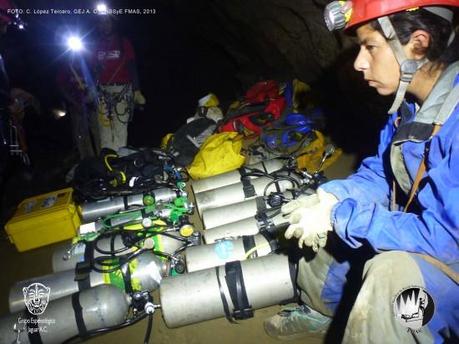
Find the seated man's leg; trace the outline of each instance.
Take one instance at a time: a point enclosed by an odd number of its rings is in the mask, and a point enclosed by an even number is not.
[[[344,336],[344,343],[422,343],[443,342],[445,335],[451,335],[452,328],[457,328],[459,322],[457,309],[459,308],[458,289],[457,285],[442,272],[438,269],[425,261],[421,257],[398,251],[393,251],[379,254],[366,263],[363,275],[363,283],[349,317]],[[394,303],[398,294],[405,289],[421,287],[432,297],[434,305],[432,320],[424,326],[417,330],[409,329],[408,321],[412,323],[420,313],[416,313],[417,309],[411,311],[412,306],[403,306],[396,312],[394,308]],[[409,313],[414,317],[397,318],[396,313],[402,314]],[[427,314],[426,310],[421,310],[422,314]]]

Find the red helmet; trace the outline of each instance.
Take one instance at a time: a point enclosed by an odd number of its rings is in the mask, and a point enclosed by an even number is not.
[[[353,0],[351,1],[334,1],[327,6],[325,13],[325,19],[327,26],[330,30],[340,29],[344,27],[347,29],[361,23],[398,12],[412,9],[416,9],[420,7],[434,7],[438,6],[459,7],[459,0]]]

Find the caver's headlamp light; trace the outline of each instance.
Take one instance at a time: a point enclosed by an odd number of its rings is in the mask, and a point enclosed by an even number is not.
[[[76,52],[81,51],[84,47],[82,40],[79,36],[73,35],[72,35],[67,38],[67,45],[70,50]]]
[[[351,16],[352,10],[352,1],[333,1],[327,5],[324,11],[324,17],[327,28],[331,31],[344,29]]]

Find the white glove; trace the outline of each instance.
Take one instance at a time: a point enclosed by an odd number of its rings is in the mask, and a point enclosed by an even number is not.
[[[303,245],[310,246],[316,253],[320,247],[324,247],[326,243],[328,231],[332,231],[332,226],[330,217],[332,208],[339,201],[334,195],[326,192],[318,187],[317,193],[310,196],[301,197],[286,204],[281,209],[282,213],[284,214],[290,223],[284,235],[288,239],[294,237],[299,239],[298,244],[301,249]]]
[[[146,104],[146,100],[144,96],[143,95],[140,90],[136,90],[134,93],[134,100],[135,104],[140,105],[144,105]]]

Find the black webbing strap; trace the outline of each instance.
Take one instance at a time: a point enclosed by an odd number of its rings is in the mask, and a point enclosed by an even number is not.
[[[30,313],[26,310],[24,313],[24,318],[28,319],[27,326],[27,332],[30,344],[43,344],[40,333],[40,330],[38,322],[38,318],[37,316]]]
[[[257,213],[262,212],[263,212],[267,209],[265,200],[263,196],[260,196],[255,198],[257,210]]]
[[[75,272],[75,276],[74,281],[78,282],[78,289],[79,291],[91,288],[90,281],[90,273],[92,269],[92,265],[94,252],[93,242],[87,242],[85,244],[84,261],[76,263]]]
[[[132,284],[131,279],[131,273],[130,269],[129,262],[125,262],[127,263],[122,264],[120,269],[122,273],[122,278],[123,276],[125,290],[127,294],[132,294],[133,292]]]
[[[249,198],[255,196],[256,196],[255,190],[253,184],[252,186],[251,180],[247,172],[244,167],[242,167],[238,169],[238,170],[241,176],[241,181],[243,185],[243,189],[245,197],[245,198]]]
[[[80,293],[78,292],[71,295],[72,302],[72,306],[74,311],[75,319],[78,330],[78,334],[81,338],[85,339],[89,338],[87,329],[84,321],[83,314],[83,310],[79,299]]]
[[[231,323],[236,323],[232,317],[230,312],[229,309],[228,303],[224,292],[222,286],[220,279],[220,271],[218,266],[215,268],[217,281],[224,311],[226,319]]]
[[[249,252],[252,249],[256,246],[255,240],[253,235],[249,235],[247,236],[242,236],[243,245],[245,253]],[[256,250],[250,254],[248,258],[252,259],[258,257],[258,254]]]
[[[129,209],[128,198],[129,197],[125,196],[123,198],[124,210],[128,210]]]
[[[256,196],[255,188],[254,187],[251,182],[251,179],[248,177],[243,177],[241,180],[243,185],[243,189],[245,198],[249,198],[255,196]]]
[[[244,282],[240,261],[233,261],[225,264],[225,276],[226,282],[230,295],[234,308],[233,314],[232,315],[234,319],[240,320],[249,318],[253,317],[254,313],[252,307],[249,303],[245,287]]]

